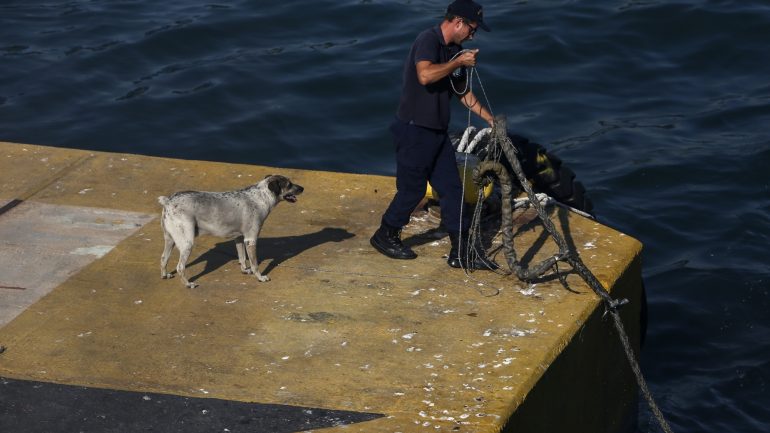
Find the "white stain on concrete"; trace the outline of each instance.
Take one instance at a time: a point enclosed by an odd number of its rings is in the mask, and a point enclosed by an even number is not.
[[[94,246],[88,247],[83,247],[77,248],[70,253],[76,255],[90,255],[95,256],[99,258],[102,257],[112,250],[114,246],[110,245],[98,245]]]
[[[0,302],[0,326],[11,321],[16,316],[85,266],[109,253],[114,246],[153,219],[153,215],[111,209],[49,204],[27,201],[14,208],[14,212],[4,214],[0,222],[0,261],[3,265],[2,279],[4,284],[23,287],[27,289],[3,294],[5,302]],[[49,269],[44,273],[38,272],[42,268]],[[0,198],[0,203],[6,202]]]

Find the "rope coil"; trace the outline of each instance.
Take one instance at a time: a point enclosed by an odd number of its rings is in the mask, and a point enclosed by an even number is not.
[[[474,182],[480,186],[484,183],[488,174],[493,173],[500,183],[503,197],[502,218],[503,243],[509,267],[522,281],[531,281],[539,277],[562,261],[569,263],[575,271],[604,302],[605,312],[611,315],[625,354],[641,391],[662,429],[667,433],[672,433],[671,429],[657,405],[644,379],[617,309],[630,302],[626,299],[613,299],[607,291],[583,262],[577,252],[571,250],[563,236],[558,231],[541,204],[526,177],[517,157],[515,149],[507,133],[505,116],[497,116],[492,133],[492,141],[490,145],[499,147],[508,160],[518,180],[525,191],[545,228],[559,247],[559,254],[550,257],[530,269],[524,268],[518,263],[513,245],[512,212],[511,200],[512,182],[504,166],[496,161],[489,160],[481,162],[472,175]],[[562,284],[567,285],[557,267],[556,272]],[[481,201],[476,206],[481,206]]]
[[[516,149],[508,136],[505,116],[496,116],[493,129],[487,128],[480,131],[468,146],[468,138],[475,130],[470,123],[471,109],[468,108],[468,125],[457,151],[470,153],[484,136],[478,137],[482,133],[491,135],[486,161],[482,161],[473,171],[473,180],[481,191],[491,175],[497,178],[502,190],[502,224],[501,228],[506,259],[511,272],[524,281],[531,281],[540,277],[552,267],[563,285],[568,288],[565,275],[557,269],[559,262],[567,262],[582,278],[604,303],[606,313],[611,315],[625,354],[640,390],[660,426],[665,433],[674,433],[656,403],[646,383],[619,314],[619,308],[629,303],[628,298],[613,299],[607,291],[583,262],[578,253],[570,249],[566,241],[550,219],[526,177],[516,153]],[[509,162],[518,181],[528,196],[530,205],[534,207],[545,228],[559,247],[559,253],[530,268],[525,268],[518,262],[513,245],[512,193],[513,185],[507,170],[499,161],[503,154]],[[481,192],[474,211],[469,240],[473,246],[477,245],[476,239],[480,237],[480,216],[484,198]],[[490,103],[476,68],[471,67],[465,89],[471,91],[474,73],[480,85],[489,110],[493,115]],[[468,248],[468,255],[473,254],[473,248]],[[463,197],[465,181],[463,177]]]

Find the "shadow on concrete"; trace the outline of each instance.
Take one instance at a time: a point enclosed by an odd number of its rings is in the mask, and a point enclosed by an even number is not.
[[[293,236],[269,238],[259,238],[257,242],[257,253],[258,265],[266,260],[271,260],[267,267],[260,270],[263,275],[267,275],[273,269],[286,260],[296,256],[307,250],[329,242],[340,242],[356,235],[341,228],[326,227],[316,232],[297,236]],[[233,261],[237,261],[236,239],[217,243],[214,247],[187,264],[188,268],[196,264],[205,262],[205,267],[200,273],[192,277],[189,281],[194,281]]]
[[[383,414],[274,404],[250,403],[209,398],[195,398],[165,394],[125,391],[0,378],[0,431],[37,433],[58,432],[167,432],[171,433],[252,432],[290,433],[360,423],[383,417]]]
[[[436,227],[421,233],[414,234],[408,237],[404,237],[402,241],[404,245],[413,248],[446,238],[448,235],[446,231],[443,227]]]
[[[521,225],[515,230],[514,237],[514,244],[518,234],[530,230],[536,230],[540,231],[538,236],[521,256],[518,263],[525,268],[536,265],[539,263],[534,262],[535,256],[544,246],[548,242],[556,243],[550,233],[546,230],[542,221],[537,215],[528,222]],[[532,280],[532,283],[543,283],[556,280],[560,280],[565,289],[574,293],[579,293],[568,286],[563,278],[575,271],[571,267],[568,263],[562,262],[558,262],[556,268],[548,271],[543,275]],[[557,206],[554,210],[560,223],[556,226],[567,244],[568,250],[574,252],[576,249],[571,232],[569,218],[569,210]]]

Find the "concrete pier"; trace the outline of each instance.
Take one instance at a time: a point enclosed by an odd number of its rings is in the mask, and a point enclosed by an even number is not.
[[[623,432],[636,414],[636,385],[615,332],[598,299],[576,274],[567,275],[569,291],[555,278],[530,286],[510,276],[478,271],[468,275],[445,265],[449,239],[435,236],[429,215],[414,219],[403,235],[420,257],[412,261],[392,261],[373,250],[368,241],[395,190],[394,178],[95,152],[0,142],[0,346],[0,430],[47,431],[43,422],[108,431],[135,431],[152,417],[155,431],[263,431],[386,432],[440,431],[461,432]],[[272,279],[264,283],[240,272],[233,240],[198,237],[187,271],[200,286],[189,290],[177,278],[161,280],[159,262],[163,245],[157,197],[182,190],[226,191],[254,184],[269,174],[283,174],[306,188],[296,204],[281,203],[269,217],[258,243],[259,268]],[[552,220],[611,294],[632,301],[621,313],[633,344],[638,345],[641,289],[641,244],[631,237],[566,210],[549,207]],[[518,257],[535,262],[559,250],[530,214],[518,216],[516,245]],[[147,411],[166,400],[162,416]],[[169,264],[174,267],[179,254],[175,251]],[[110,401],[124,402],[111,410]]]

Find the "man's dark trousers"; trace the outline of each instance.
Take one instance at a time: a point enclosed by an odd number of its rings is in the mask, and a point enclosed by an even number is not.
[[[390,127],[393,134],[397,157],[396,194],[382,218],[382,222],[390,227],[401,228],[408,223],[412,212],[425,195],[427,180],[438,193],[443,225],[449,232],[459,232],[461,223],[462,187],[458,173],[454,150],[446,131],[425,128],[401,121],[397,118]],[[462,209],[462,232],[469,228],[471,216],[469,209]]]

